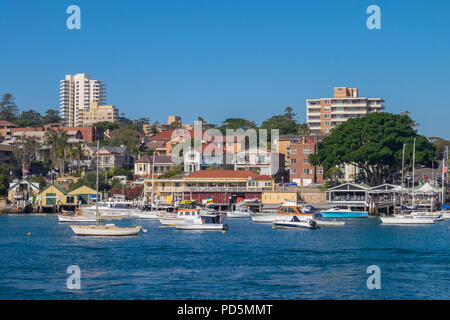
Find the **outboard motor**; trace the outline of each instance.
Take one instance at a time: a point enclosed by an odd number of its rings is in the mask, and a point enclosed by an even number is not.
[[[320,228],[320,227],[317,223],[317,222],[313,220],[309,220],[309,224],[312,228],[317,229],[315,228]]]

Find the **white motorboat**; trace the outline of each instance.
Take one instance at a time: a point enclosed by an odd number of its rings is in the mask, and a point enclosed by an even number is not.
[[[292,219],[292,215],[285,215],[266,213],[254,213],[250,214],[252,221],[256,223],[272,223],[276,220],[281,220],[288,221]]]
[[[235,211],[231,211],[226,213],[227,218],[249,218],[251,212],[246,205],[238,204]]]
[[[229,225],[223,224],[219,215],[202,215],[202,216],[184,220],[175,224],[176,229],[181,230],[197,230],[214,231],[218,231],[227,230]]]
[[[387,225],[419,225],[430,224],[434,224],[434,220],[432,219],[423,219],[401,215],[395,215],[397,216],[387,217],[380,217],[382,224]]]
[[[113,224],[107,224],[103,225],[71,225],[71,228],[76,235],[87,236],[124,236],[137,235],[141,231],[141,227],[137,226],[133,228],[124,228],[118,227]]]
[[[422,211],[413,211],[408,215],[414,218],[421,219],[431,219],[435,221],[442,221],[446,219],[442,214],[440,214],[436,215],[436,214],[432,212]]]
[[[142,211],[137,214],[137,218],[144,219],[158,219],[162,218],[165,214],[167,212],[163,211]]]
[[[177,212],[176,216],[172,215],[165,215],[161,218],[159,219],[160,223],[164,226],[175,226],[177,222],[178,223],[179,223],[187,219],[199,218],[202,214],[206,214],[207,213],[199,208],[194,208],[196,209],[182,209]]]
[[[142,211],[137,208],[133,207],[133,203],[129,201],[98,201],[98,210],[102,216],[115,217],[122,215],[124,216],[128,216],[135,217],[139,215]],[[96,205],[89,207],[83,208],[83,211],[90,212],[96,212]]]
[[[287,221],[283,220],[276,220],[274,221],[274,225],[279,228],[286,228],[305,229],[318,229],[321,227],[320,226],[315,220],[311,219],[304,219],[300,220],[297,216],[293,216],[291,220]]]

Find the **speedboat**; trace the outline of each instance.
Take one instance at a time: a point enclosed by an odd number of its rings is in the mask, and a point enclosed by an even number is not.
[[[284,220],[289,221],[292,217],[292,215],[281,215],[269,213],[251,213],[250,216],[253,222],[258,223],[272,223],[276,220]]]
[[[238,205],[235,211],[231,211],[226,213],[227,218],[249,218],[250,216],[251,211],[249,210],[247,206],[243,205]]]
[[[297,216],[293,216],[291,220],[287,221],[279,220],[274,221],[274,225],[279,228],[291,228],[310,229],[318,229],[321,227],[320,226],[315,220],[311,219],[300,220]]]
[[[409,216],[410,216],[417,219],[431,219],[435,221],[442,221],[446,219],[442,214],[437,215],[432,212],[422,211],[414,211],[409,214]]]
[[[73,231],[76,235],[87,236],[124,236],[137,235],[141,231],[141,227],[137,226],[133,228],[124,228],[118,227],[113,224],[106,224],[104,225],[72,225],[70,226]]]
[[[223,224],[219,215],[202,215],[199,217],[194,217],[189,219],[185,219],[182,221],[175,224],[176,229],[181,230],[198,230],[215,231],[228,230],[228,224]]]
[[[316,216],[320,216],[324,218],[367,218],[368,216],[368,212],[366,211],[360,211],[354,210],[353,211],[351,207],[333,207],[329,209],[316,214],[318,215]]]
[[[382,224],[387,225],[417,225],[430,224],[434,224],[434,220],[432,219],[424,219],[413,217],[412,217],[405,215],[394,215],[396,216],[388,217],[380,217]]]

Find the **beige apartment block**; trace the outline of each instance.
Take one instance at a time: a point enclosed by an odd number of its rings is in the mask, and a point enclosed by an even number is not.
[[[73,127],[76,126],[82,126],[86,115],[90,108],[90,104],[93,102],[97,102],[101,105],[105,104],[106,98],[106,86],[102,81],[96,80],[92,80],[89,74],[80,73],[75,75],[66,75],[64,80],[60,80],[60,107],[61,117],[65,126]]]
[[[349,119],[362,117],[371,112],[378,112],[384,109],[383,102],[385,101],[381,98],[376,98],[358,97],[358,88],[336,87],[334,89],[334,96],[331,98],[307,99],[306,102],[306,119],[309,126],[311,134],[326,134],[330,133],[331,129],[338,125],[343,123]]]
[[[98,122],[117,122],[119,117],[119,113],[118,109],[113,105],[101,105],[97,102],[92,102],[89,110],[85,112],[83,123],[84,126],[92,125]]]

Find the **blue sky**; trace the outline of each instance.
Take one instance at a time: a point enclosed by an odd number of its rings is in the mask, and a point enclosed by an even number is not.
[[[241,117],[260,122],[290,106],[298,113],[298,121],[305,122],[305,99],[331,96],[333,86],[358,87],[361,96],[385,98],[386,111],[397,113],[409,109],[413,118],[420,123],[419,134],[450,138],[448,127],[450,94],[449,85],[450,57],[450,3],[446,1],[394,1],[368,1],[358,0],[336,1],[266,1],[262,0],[110,1],[31,1],[2,1],[0,8],[0,31],[3,47],[0,51],[0,93],[11,92],[16,98],[16,103],[23,109],[34,108],[43,113],[47,108],[59,108],[59,82],[65,74],[90,73],[93,79],[103,80],[108,86],[107,103],[114,104],[130,118],[147,117],[165,124],[168,115],[180,115],[187,124],[201,115],[209,122],[218,124],[227,117]],[[71,3],[81,7],[81,30],[67,30],[66,25],[66,9]],[[381,30],[369,30],[366,26],[366,7],[376,3],[381,9]]]

